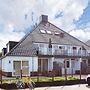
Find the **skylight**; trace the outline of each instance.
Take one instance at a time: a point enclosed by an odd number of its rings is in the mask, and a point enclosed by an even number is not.
[[[40,30],[41,33],[46,33],[46,31],[44,30]]]
[[[60,35],[60,33],[56,32],[55,31],[55,35]]]
[[[52,34],[51,31],[47,30],[45,31],[49,34]]]
[[[56,37],[57,36],[60,36],[60,33],[59,32],[55,32]]]

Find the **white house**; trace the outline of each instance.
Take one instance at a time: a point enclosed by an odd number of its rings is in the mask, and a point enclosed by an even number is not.
[[[12,42],[12,41],[7,44],[7,48],[4,48],[3,51],[3,55],[1,58],[1,62],[2,68],[1,68],[3,72],[7,73],[7,76],[19,76],[22,70],[22,74],[23,76],[38,75],[38,73],[41,73],[41,75],[48,75],[49,72],[53,70],[55,71],[55,75],[61,75],[65,74],[65,67],[67,70],[67,74],[72,74],[72,70],[73,70],[73,74],[81,72],[80,71],[80,61],[82,61],[81,66],[82,74],[86,74],[86,70],[88,66],[89,64],[90,66],[90,55],[89,53],[90,47],[81,41],[72,36],[66,32],[62,30],[54,25],[52,23],[48,22],[48,16],[44,15],[42,15],[40,21],[40,22],[30,33],[25,36],[18,42]]]

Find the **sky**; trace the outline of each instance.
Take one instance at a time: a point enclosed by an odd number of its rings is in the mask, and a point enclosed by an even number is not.
[[[39,22],[39,17],[43,14],[48,15],[49,21],[57,26],[63,30],[67,32],[80,40],[84,42],[88,41],[90,38],[90,0],[0,0],[0,51],[8,42],[9,41],[18,41],[26,34],[32,30],[33,25],[34,25]]]

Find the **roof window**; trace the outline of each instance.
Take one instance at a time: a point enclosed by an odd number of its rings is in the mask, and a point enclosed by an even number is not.
[[[40,30],[41,33],[46,33],[46,31],[44,30]]]
[[[56,32],[55,31],[55,35],[60,35],[60,33]]]
[[[45,31],[49,34],[52,34],[52,32],[48,30]]]

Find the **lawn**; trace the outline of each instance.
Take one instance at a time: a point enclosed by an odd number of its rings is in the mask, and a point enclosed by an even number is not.
[[[65,77],[61,77],[57,76],[59,77],[30,77],[32,78],[28,77],[23,77],[22,79],[18,78],[14,79],[3,80],[2,83],[8,83],[8,84],[12,83],[16,83],[18,81],[22,81],[26,83],[30,81],[31,80],[35,82],[39,81],[37,82],[43,82],[54,81],[58,81],[65,80]],[[79,78],[69,76],[68,75],[67,80],[77,80]]]

